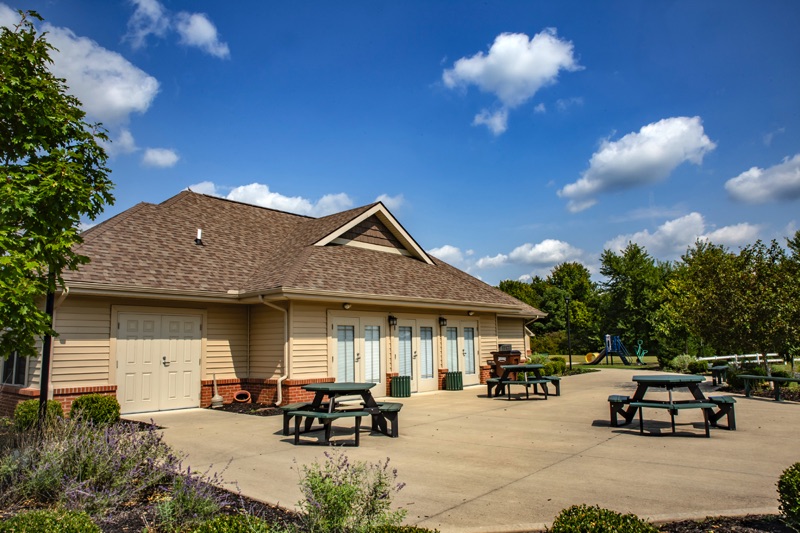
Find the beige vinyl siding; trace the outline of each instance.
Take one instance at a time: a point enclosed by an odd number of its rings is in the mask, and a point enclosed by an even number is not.
[[[493,314],[492,316],[481,316],[479,321],[480,339],[480,358],[483,364],[490,360],[493,360],[491,352],[497,351],[498,347],[497,332],[497,325],[496,318]]]
[[[284,313],[263,305],[256,305],[251,308],[250,354],[250,377],[267,379],[280,376],[283,372],[282,368],[284,348]]]
[[[110,331],[111,331],[110,306],[108,302],[75,297],[66,299],[55,313],[55,329],[60,335],[53,339],[53,350],[51,380],[54,388],[105,385],[109,383]],[[36,380],[38,386],[39,366],[37,363]]]
[[[328,339],[326,306],[322,305],[292,303],[290,308],[291,368],[291,377],[297,379],[308,377],[324,377],[328,375]]]
[[[525,341],[524,322],[522,319],[502,318],[497,318],[497,328],[498,344],[511,344],[513,350],[518,350],[525,354],[527,353],[527,346],[525,346]]]
[[[204,332],[207,338],[205,360],[205,375],[203,379],[211,379],[212,374],[216,374],[217,379],[240,378],[247,377],[247,308],[243,306],[209,306],[207,310],[207,322]]]

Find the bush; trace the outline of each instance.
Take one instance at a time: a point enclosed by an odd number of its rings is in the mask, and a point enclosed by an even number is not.
[[[170,483],[180,466],[178,457],[174,455],[154,426],[147,431],[140,431],[137,426],[129,424],[117,424],[102,428],[78,419],[61,419],[41,432],[32,431],[21,434],[12,453],[0,455],[0,506],[16,503],[47,505],[56,503],[73,510],[84,510],[94,516],[114,508],[150,497],[166,483]]]
[[[184,474],[174,477],[168,498],[156,504],[156,515],[160,528],[167,531],[181,531],[188,525],[210,520],[215,515],[225,506],[231,503],[230,496],[215,489],[205,475],[197,475],[188,468]],[[219,482],[215,477],[214,481]]]
[[[707,361],[694,360],[689,362],[688,367],[688,371],[692,374],[703,374],[708,372],[709,366]]]
[[[800,531],[800,462],[793,465],[783,472],[778,481],[779,503],[780,501],[779,509],[786,523],[795,529]]]
[[[26,431],[36,426],[38,421],[38,415],[40,399],[32,399],[21,402],[16,406],[13,417],[15,428],[19,431]],[[47,400],[46,409],[45,422],[51,423],[58,419],[64,417],[62,406],[58,401],[52,400]]]
[[[399,525],[406,514],[404,510],[391,511],[392,494],[402,489],[403,484],[394,484],[397,476],[396,470],[389,470],[389,459],[382,463],[369,464],[361,462],[351,463],[346,455],[339,451],[325,452],[325,461],[322,465],[316,461],[309,466],[302,466],[300,488],[305,498],[297,503],[303,513],[301,519],[306,531],[323,533],[334,532],[370,532],[377,528]]]
[[[565,372],[567,367],[566,358],[559,356],[554,356],[545,364],[544,375],[561,375]]]
[[[658,533],[657,529],[645,521],[632,514],[622,514],[597,506],[575,505],[561,511],[554,521],[552,527],[546,530],[552,533],[615,533],[619,532],[634,533]]]
[[[21,513],[0,522],[0,533],[39,533],[43,532],[54,533],[101,533],[101,529],[92,521],[88,514],[82,512],[50,510],[35,510]]]
[[[73,401],[69,414],[70,418],[79,418],[90,421],[96,425],[106,425],[118,422],[120,418],[120,405],[115,397],[98,394],[88,394],[79,397]]]
[[[252,515],[244,514],[238,514],[236,515],[219,515],[202,523],[191,530],[192,533],[268,533],[270,524],[262,519]]]
[[[692,362],[696,362],[696,357],[686,354],[682,354],[677,356],[670,360],[669,367],[676,372],[685,373],[689,373],[689,366]]]
[[[730,387],[734,389],[744,389],[744,381],[737,376],[744,374],[762,376],[767,375],[765,370],[762,366],[749,364],[747,365],[743,365],[739,370],[734,367],[729,367],[727,379],[727,382]]]

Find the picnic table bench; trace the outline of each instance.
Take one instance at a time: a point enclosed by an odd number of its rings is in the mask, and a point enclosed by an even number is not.
[[[304,417],[311,420],[316,419],[320,420],[324,428],[324,438],[323,443],[328,445],[332,444],[330,439],[332,431],[332,421],[342,418],[355,418],[355,427],[354,434],[355,446],[358,447],[360,443],[360,429],[362,417],[370,415],[370,413],[366,411],[347,410],[330,412],[324,411],[300,410],[289,411],[290,415],[295,419],[294,445],[299,444],[299,439],[301,432],[300,426]],[[301,433],[309,431],[307,430]]]
[[[540,364],[520,364],[516,365],[502,365],[503,373],[501,377],[488,378],[486,381],[487,389],[487,397],[499,396],[505,392],[506,396],[510,401],[510,388],[505,385],[520,385],[525,387],[526,395],[526,399],[530,399],[529,394],[529,387],[533,386],[534,390],[534,394],[538,394],[538,386],[541,385],[546,400],[549,395],[548,386],[550,384],[554,385],[555,391],[555,396],[560,396],[560,384],[561,378],[558,376],[542,376],[541,371],[544,366]],[[528,377],[529,372],[533,372],[533,377]]]
[[[709,368],[712,374],[712,385],[716,386],[721,384],[727,381],[728,365],[716,365]]]
[[[643,412],[645,408],[654,409],[667,409],[671,418],[671,425],[672,433],[675,433],[675,416],[679,410],[690,409],[701,409],[704,417],[704,422],[705,436],[710,438],[710,432],[708,410],[712,410],[716,407],[714,403],[691,400],[683,402],[661,402],[639,401],[632,401],[629,405],[633,408],[637,408],[639,417],[640,434],[643,434]]]
[[[753,382],[764,381],[770,381],[774,383],[775,394],[774,399],[777,401],[782,401],[780,391],[782,383],[800,383],[800,378],[794,378],[774,376],[765,376],[740,374],[736,376],[744,381],[745,389],[745,397],[751,397],[751,385]]]

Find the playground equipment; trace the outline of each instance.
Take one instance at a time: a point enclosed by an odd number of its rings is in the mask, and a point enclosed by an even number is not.
[[[625,365],[631,365],[633,357],[622,342],[619,336],[606,334],[605,339],[605,347],[598,353],[591,353],[587,354],[585,359],[587,364],[595,365],[599,363],[609,355],[613,365],[613,357],[615,353]],[[636,351],[637,364],[644,365],[644,356],[648,351],[642,348],[643,341],[639,339]]]

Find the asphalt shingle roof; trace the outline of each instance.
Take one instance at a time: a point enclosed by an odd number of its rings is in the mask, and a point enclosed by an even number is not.
[[[251,294],[274,289],[316,291],[354,297],[393,297],[501,307],[526,316],[540,316],[541,312],[437,259],[432,265],[413,257],[349,246],[316,246],[312,245],[375,206],[369,205],[316,219],[217,198],[187,191],[182,192],[159,205],[142,203],[86,231],[77,252],[91,257],[91,262],[64,276],[66,282],[90,286],[94,284],[121,290],[181,291],[226,294],[230,291]],[[203,246],[194,243],[198,227],[202,232]]]

